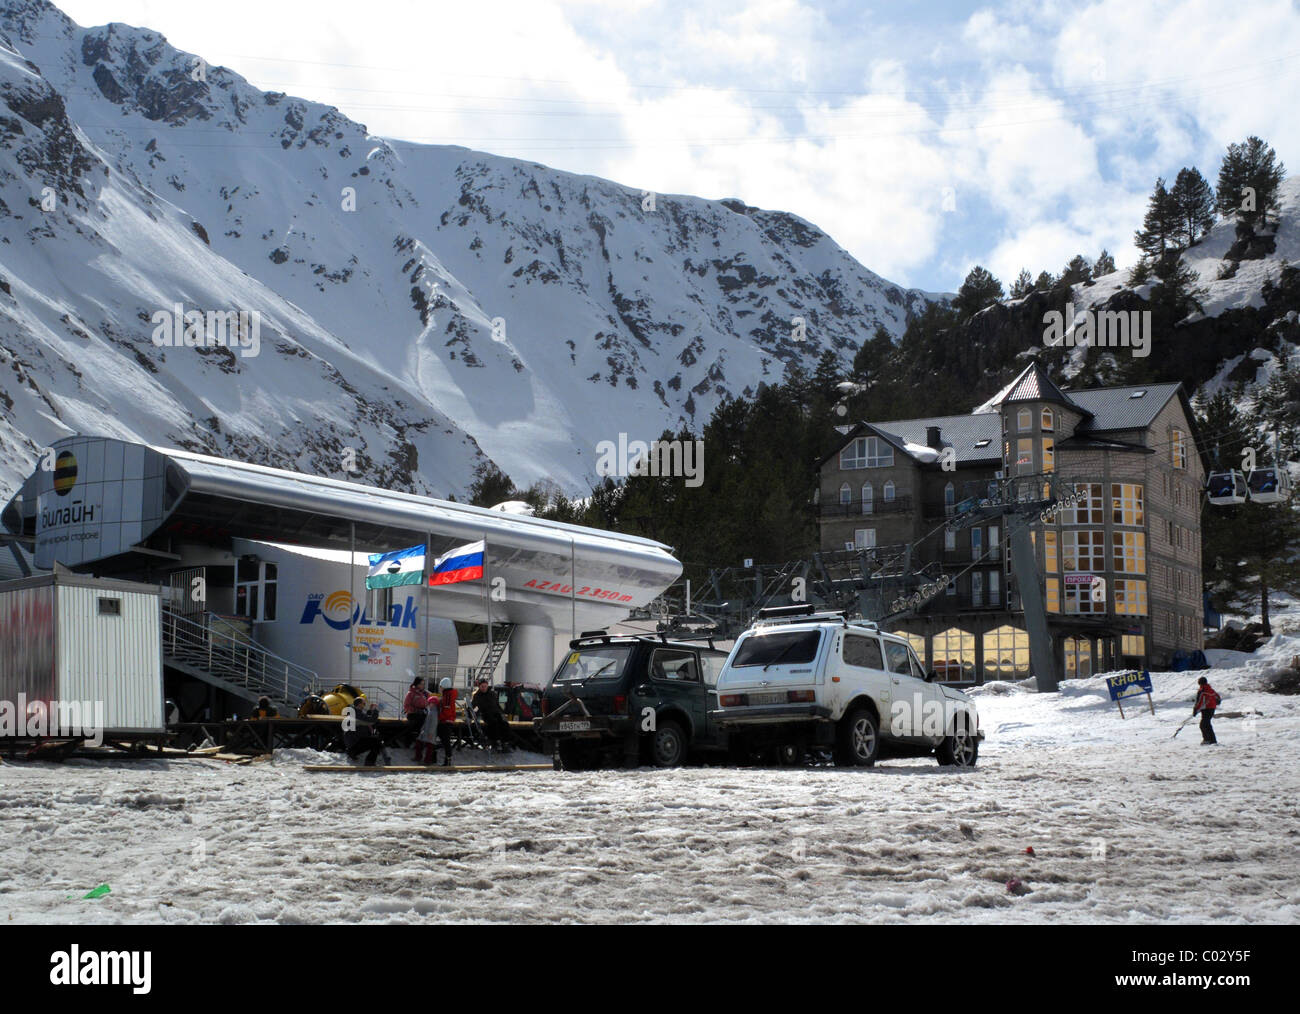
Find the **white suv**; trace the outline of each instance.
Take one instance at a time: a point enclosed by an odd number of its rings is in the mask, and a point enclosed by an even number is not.
[[[976,706],[959,691],[936,682],[934,672],[927,677],[906,639],[879,631],[873,623],[848,620],[843,613],[815,612],[810,605],[761,610],[753,626],[739,637],[716,680],[719,706],[709,717],[727,732],[733,753],[746,758],[776,750],[783,762],[800,763],[809,748],[830,747],[837,765],[871,766],[881,756],[935,755],[942,766],[974,767],[982,738]]]

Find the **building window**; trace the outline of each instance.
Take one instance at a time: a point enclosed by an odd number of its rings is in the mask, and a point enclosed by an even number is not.
[[[1083,529],[1081,530],[1069,530],[1062,533],[1061,543],[1064,571],[1068,573],[1100,573],[1106,570],[1104,545],[1105,533],[1101,529]]]
[[[874,509],[874,491],[871,483],[864,483],[861,489],[862,503],[862,514],[868,514],[872,513]]]
[[[1121,636],[1121,656],[1140,659],[1145,656],[1145,636],[1139,635],[1126,634]]]
[[[975,635],[958,628],[951,629],[934,634],[932,640],[932,670],[936,672],[939,682],[974,682],[975,666]]]
[[[1065,590],[1063,611],[1067,614],[1098,614],[1106,612],[1105,595],[1098,596],[1098,600],[1094,600],[1093,585],[1089,583],[1082,583],[1066,584]]]
[[[276,617],[277,595],[277,564],[253,560],[239,559],[236,564],[235,613],[255,621],[273,621]]]
[[[1027,678],[1030,674],[1028,636],[1024,630],[1008,625],[987,632],[983,636],[984,680],[1011,680]]]
[[[852,493],[851,488],[848,483],[843,483],[839,492],[839,500],[841,505],[847,505],[851,503],[851,497]]]
[[[1032,426],[1032,413],[1030,409],[1026,408],[1022,408],[1018,413],[1017,420],[1017,430],[1020,432],[1027,432],[1031,430]]]
[[[1111,484],[1112,520],[1114,524],[1135,527],[1143,527],[1144,521],[1143,486],[1139,484]]]
[[[394,591],[393,587],[370,589],[369,615],[372,622],[380,622],[387,623],[392,610]]]
[[[873,528],[869,529],[859,529],[855,531],[855,547],[858,549],[870,549],[876,547],[876,530]]]
[[[973,561],[977,561],[983,556],[983,549],[982,545],[983,539],[983,533],[981,529],[977,528],[971,528],[971,557]]]
[[[1049,437],[1043,437],[1043,471],[1046,473],[1054,472],[1054,440]]]
[[[883,498],[886,503],[891,502],[895,500],[895,493],[896,491],[895,484],[892,480],[888,480],[883,487]]]
[[[1070,637],[1064,641],[1065,679],[1086,678],[1090,676],[1092,667],[1091,652],[1091,645],[1089,639],[1084,637]]]
[[[1041,413],[1041,429],[1045,432],[1054,432],[1054,415],[1051,409],[1044,407]]]
[[[1129,615],[1146,616],[1148,612],[1147,599],[1147,582],[1142,580],[1118,579],[1113,582],[1113,591],[1116,613]]]
[[[956,533],[954,529],[950,528],[945,528],[944,535],[944,550],[947,552],[955,552],[955,537]]]
[[[1045,607],[1047,612],[1054,613],[1060,613],[1061,609],[1060,594],[1060,581],[1056,578],[1048,578],[1045,583]]]
[[[1187,444],[1186,435],[1182,430],[1174,429],[1172,436],[1171,448],[1173,467],[1180,469],[1187,469]]]
[[[894,462],[893,449],[887,442],[873,436],[857,438],[840,452],[840,468],[844,470],[892,466]]]
[[[1047,574],[1056,574],[1059,569],[1058,546],[1058,535],[1056,531],[1044,530],[1045,570]]]
[[[978,608],[983,607],[983,572],[979,571],[975,571],[971,573],[971,606]]]
[[[949,482],[945,485],[944,492],[944,500],[945,514],[950,516],[955,512],[955,488],[953,483]]]
[[[1083,497],[1076,505],[1060,508],[1061,525],[1099,525],[1103,524],[1102,493],[1102,485],[1098,483],[1085,484],[1081,483],[1074,486],[1075,491]]]
[[[1020,474],[1028,474],[1034,472],[1033,461],[1033,439],[1019,439],[1017,443],[1016,466]]]
[[[988,600],[990,606],[995,606],[999,604],[1000,584],[1000,574],[997,570],[988,571]]]
[[[1001,555],[1000,531],[998,526],[993,525],[988,528],[988,554],[990,559],[995,561],[999,559]]]
[[[1117,573],[1124,573],[1146,575],[1145,549],[1145,532],[1128,532],[1114,531],[1112,535],[1112,569]]]

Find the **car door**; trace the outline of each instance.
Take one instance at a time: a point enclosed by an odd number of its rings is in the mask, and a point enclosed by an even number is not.
[[[924,669],[914,652],[909,646],[909,659],[913,677],[921,684],[924,696],[924,704],[922,709],[920,735],[929,740],[934,740],[942,735],[946,724],[947,716],[945,712],[946,700],[940,685],[927,679]]]
[[[719,697],[717,689],[717,680],[727,656],[725,652],[710,651],[701,649],[699,653],[700,670],[703,684],[704,718],[701,735],[697,735],[697,743],[701,746],[725,746],[726,734],[707,719],[708,715],[720,707]]]
[[[705,727],[706,692],[701,674],[698,652],[690,649],[658,647],[653,650],[649,663],[648,674],[658,702],[657,711],[663,712],[673,704],[689,717],[690,727],[687,731],[691,737]]]
[[[914,739],[921,735],[927,684],[913,673],[910,647],[904,642],[884,639],[885,659],[893,687],[893,706],[891,720],[887,723],[891,733],[901,738]]]
[[[865,690],[877,705],[885,725],[889,724],[889,713],[894,694],[891,675],[887,671],[879,638],[873,635],[845,631],[839,656],[843,666],[839,680],[832,691],[835,698],[836,712],[842,702],[845,706],[859,691]]]

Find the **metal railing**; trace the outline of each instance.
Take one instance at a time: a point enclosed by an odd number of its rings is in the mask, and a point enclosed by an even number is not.
[[[275,654],[228,621],[210,612],[194,617],[183,616],[169,608],[163,608],[163,647],[164,655],[260,695],[271,697],[286,707],[295,709],[304,697],[318,689],[319,678],[316,672]]]
[[[839,518],[870,517],[874,515],[911,512],[913,504],[911,495],[888,500],[879,498],[865,501],[859,499],[841,502],[822,503],[819,507],[820,518]]]

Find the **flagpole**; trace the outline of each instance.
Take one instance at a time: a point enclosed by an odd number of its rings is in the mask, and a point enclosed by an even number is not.
[[[350,607],[356,606],[355,588],[355,524],[353,520],[350,524],[350,548],[348,564],[350,577],[349,590],[351,599]],[[355,686],[353,678],[353,666],[355,654],[355,642],[356,624],[352,621],[351,607],[349,615],[348,642],[348,650],[349,656],[348,679],[349,685]]]
[[[424,613],[425,625],[425,654],[424,665],[419,667],[422,670],[427,667],[430,650],[430,603],[431,597],[429,591],[429,555],[431,547],[431,533],[427,532],[421,582],[422,590],[422,601],[421,608]],[[426,680],[426,690],[430,692],[433,688],[431,680]],[[436,671],[432,678],[436,680]],[[423,670],[419,673],[423,676]]]
[[[483,534],[484,545],[483,560],[483,579],[487,621],[487,653],[486,657],[490,657],[493,646],[493,630],[490,587],[490,581],[488,565],[487,536],[486,530]]]

